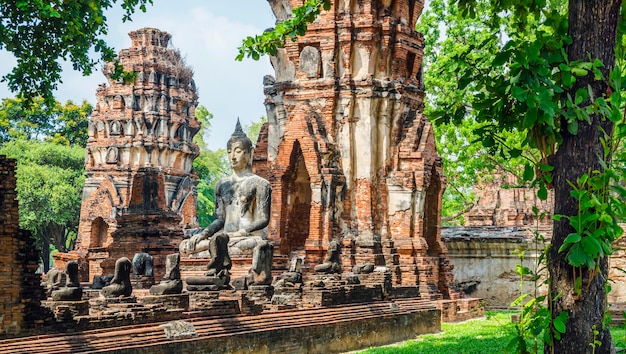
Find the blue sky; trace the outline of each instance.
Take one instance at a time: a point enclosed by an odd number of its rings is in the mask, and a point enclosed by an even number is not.
[[[266,0],[182,0],[178,1],[166,0],[154,0],[154,5],[149,5],[146,13],[135,13],[132,22],[122,23],[121,18],[122,13],[117,3],[114,10],[107,13],[109,32],[106,38],[107,42],[117,50],[130,47],[130,39],[126,33],[144,27],[154,27],[170,33],[172,37],[172,45],[186,57],[187,64],[193,68],[195,81],[199,90],[199,103],[207,107],[214,115],[212,131],[208,143],[210,149],[223,148],[233,129],[238,116],[244,125],[257,120],[265,114],[262,79],[265,74],[275,74],[266,56],[257,62],[250,59],[239,62],[234,60],[242,39],[249,35],[259,34],[265,29],[274,25],[274,17]],[[71,69],[71,65],[65,65],[65,70],[62,77],[63,81],[55,95],[62,103],[69,99],[80,103],[84,98],[94,104],[97,85],[106,81],[99,69],[89,77],[85,77]],[[13,66],[16,60],[8,53],[0,51],[0,75],[5,75]],[[0,97],[13,97],[5,83],[0,83]]]

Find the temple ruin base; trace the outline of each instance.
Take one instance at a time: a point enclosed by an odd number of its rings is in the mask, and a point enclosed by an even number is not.
[[[408,300],[387,301],[356,305],[319,308],[305,310],[264,313],[256,316],[216,316],[192,317],[193,311],[181,320],[166,322],[162,321],[129,327],[120,326],[103,331],[83,330],[68,334],[67,333],[0,341],[0,353],[21,351],[26,352],[45,352],[65,353],[81,351],[114,351],[118,353],[151,353],[193,352],[195,348],[203,348],[205,352],[220,353],[244,352],[255,347],[260,352],[315,352],[336,353],[384,345],[415,338],[421,334],[437,332],[441,330],[441,311],[431,302],[414,299]],[[172,340],[165,328],[175,323],[185,323],[191,333],[183,340]]]

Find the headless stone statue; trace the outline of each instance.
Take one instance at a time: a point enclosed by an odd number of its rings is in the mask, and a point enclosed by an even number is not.
[[[153,266],[154,258],[147,253],[136,253],[133,258],[132,262],[132,266],[131,283],[133,288],[138,289],[149,289],[154,283]]]
[[[151,295],[159,295],[180,294],[183,288],[183,284],[181,279],[180,268],[180,254],[171,254],[166,257],[166,273],[160,283],[151,287],[149,291]]]
[[[253,261],[253,266],[248,277],[248,284],[267,285],[272,284],[271,269],[273,258],[273,245],[267,241],[267,226],[269,222],[271,199],[271,187],[268,181],[252,173],[251,166],[253,148],[250,140],[242,130],[238,120],[235,131],[227,143],[228,157],[233,170],[233,174],[219,181],[216,186],[215,199],[216,204],[215,221],[201,232],[180,243],[180,252],[184,255],[197,253],[208,249],[211,254],[211,261],[208,265],[207,276],[226,276],[231,266],[230,255],[252,255]]]
[[[78,263],[75,261],[71,261],[66,264],[65,272],[68,280],[64,287],[62,287],[58,290],[52,291],[51,295],[53,300],[58,301],[78,301],[82,299],[83,289],[81,288],[78,276]]]
[[[65,272],[55,269],[51,269],[46,275],[45,280],[42,284],[46,290],[46,296],[50,297],[52,292],[61,288],[66,285],[67,279],[67,275]]]
[[[116,261],[114,274],[114,278],[111,280],[111,284],[102,288],[101,295],[107,298],[111,298],[123,296],[126,297],[130,296],[132,293],[132,286],[130,280],[130,275],[132,267],[131,261],[127,257],[122,257]]]

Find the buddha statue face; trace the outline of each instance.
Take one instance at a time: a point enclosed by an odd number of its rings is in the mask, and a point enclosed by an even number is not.
[[[245,143],[238,139],[229,144],[227,152],[229,161],[234,171],[236,172],[244,170],[249,167],[250,162],[251,158],[251,148],[247,147]]]
[[[251,163],[253,147],[252,142],[242,130],[239,120],[238,119],[234,133],[231,136],[227,143],[227,155],[232,168],[235,172],[239,172],[251,168]]]

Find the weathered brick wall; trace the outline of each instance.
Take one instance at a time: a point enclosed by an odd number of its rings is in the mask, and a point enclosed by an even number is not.
[[[340,241],[343,246],[341,258],[344,273],[356,266],[371,264],[390,267],[395,285],[419,288],[420,295],[430,298],[457,296],[448,288],[452,277],[451,266],[440,238],[440,217],[441,199],[445,184],[441,162],[436,150],[432,127],[422,112],[425,93],[422,80],[423,37],[413,29],[423,7],[423,2],[412,0],[390,2],[338,0],[311,25],[306,34],[294,42],[290,41],[271,58],[276,76],[263,79],[268,115],[267,133],[259,141],[263,156],[255,156],[255,166],[264,171],[273,188],[272,215],[268,235],[282,254],[305,256],[305,268],[310,270],[324,260],[331,238]],[[299,0],[269,0],[277,19],[285,18],[291,8],[301,5]]]
[[[26,329],[40,327],[52,321],[53,317],[51,312],[40,306],[40,302],[44,295],[43,289],[40,285],[41,277],[35,272],[38,268],[39,253],[35,246],[35,241],[30,232],[19,229],[18,203],[16,199],[16,179],[15,175],[16,161],[0,155],[0,211],[0,263],[0,336],[18,334]]]
[[[513,226],[504,227],[486,226],[481,227],[474,226],[470,227],[444,227],[442,237],[449,251],[449,256],[454,266],[454,280],[460,289],[470,296],[484,299],[488,306],[507,307],[520,296],[520,277],[516,270],[518,264],[531,268],[535,267],[538,258],[543,251],[544,245],[540,243],[536,244],[532,241],[532,233],[523,227]],[[534,286],[530,280],[526,279],[523,284],[523,291],[527,293],[534,293]],[[540,292],[544,293],[547,289],[545,285],[540,287]],[[524,252],[523,260],[519,258],[520,252]]]
[[[554,201],[552,190],[548,190],[548,197],[545,201],[538,199],[535,188],[528,188],[518,187],[517,178],[507,173],[494,173],[492,181],[479,184],[474,187],[473,191],[477,199],[476,204],[468,212],[464,214],[465,226],[494,226],[507,227],[511,226],[534,227],[537,223],[549,233],[543,235],[551,238],[552,214]],[[545,212],[545,217],[538,220],[532,211],[535,206],[540,214]]]
[[[17,258],[20,247],[20,242],[18,236],[18,204],[15,190],[16,184],[15,171],[16,161],[8,159],[0,154],[0,211],[0,257],[0,333],[17,333],[24,324],[24,310],[25,306],[21,301],[20,295],[22,271],[17,265]]]

